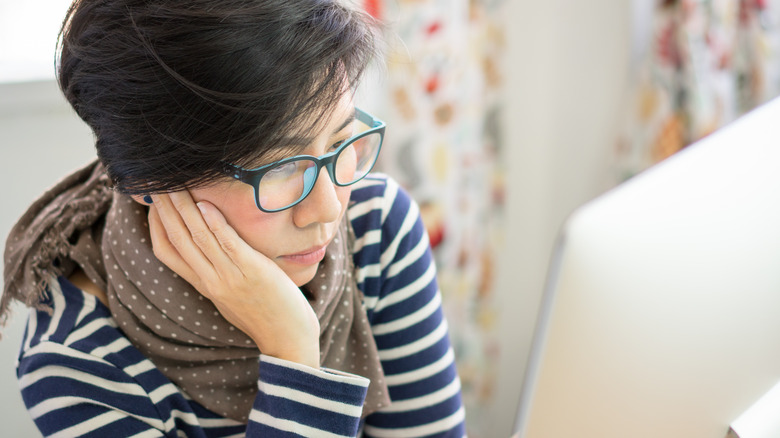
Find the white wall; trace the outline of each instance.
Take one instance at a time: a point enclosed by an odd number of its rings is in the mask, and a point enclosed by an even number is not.
[[[0,0],[0,82],[11,82],[52,79],[54,75],[53,60],[56,41],[62,22],[71,0],[40,0],[30,1]]]
[[[36,197],[70,171],[84,164],[94,155],[91,132],[75,115],[67,104],[53,81],[22,84],[0,84],[0,174],[0,182],[2,205],[0,212],[0,244],[5,248],[5,238],[16,220]],[[23,405],[16,381],[15,363],[24,327],[26,309],[16,305],[10,324],[2,330],[3,335],[0,345],[0,421],[3,426],[0,436],[11,438],[24,438],[40,436]]]
[[[608,165],[629,65],[630,0],[507,0],[508,70],[505,76],[510,87],[506,119],[508,197],[507,238],[497,286],[502,352],[497,390],[490,414],[492,429],[484,432],[483,437],[508,437],[511,430],[546,268],[557,229],[571,210],[609,187]],[[4,208],[0,214],[0,244],[4,240],[13,222],[38,193],[93,156],[91,133],[66,106],[53,81],[0,86],[0,181]],[[24,316],[18,311],[0,345],[0,417],[4,436],[19,437],[37,436],[19,398],[13,370]]]
[[[506,126],[508,179],[507,238],[497,280],[497,307],[501,312],[499,325],[502,358],[499,367],[499,382],[491,410],[493,429],[484,433],[484,437],[506,437],[510,434],[547,267],[558,228],[573,209],[611,187],[609,164],[625,90],[630,56],[631,1],[627,0],[509,0],[506,14],[509,50],[507,79],[509,86]]]

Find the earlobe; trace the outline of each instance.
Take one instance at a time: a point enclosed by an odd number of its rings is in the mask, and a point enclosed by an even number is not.
[[[153,204],[153,200],[151,196],[149,195],[130,195],[133,200],[138,203],[144,205],[149,205]]]

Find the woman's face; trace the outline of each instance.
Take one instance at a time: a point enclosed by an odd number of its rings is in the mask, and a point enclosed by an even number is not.
[[[326,169],[322,168],[311,193],[300,203],[286,210],[273,213],[266,213],[258,209],[255,203],[253,188],[249,185],[235,180],[220,182],[212,186],[190,190],[195,201],[208,201],[220,210],[228,222],[249,245],[276,263],[296,285],[301,286],[309,282],[315,275],[317,268],[325,253],[325,248],[332,240],[345,213],[351,193],[351,187],[337,187],[331,182]],[[350,93],[346,92],[329,117],[317,127],[303,153],[317,157],[329,152],[331,146],[352,136],[352,124],[344,126],[345,121],[354,116],[354,105]]]

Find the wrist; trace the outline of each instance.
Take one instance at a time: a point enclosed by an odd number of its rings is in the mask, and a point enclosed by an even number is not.
[[[282,349],[275,351],[264,351],[263,354],[283,360],[303,365],[317,369],[320,367],[320,354],[319,345],[315,345],[304,348]]]

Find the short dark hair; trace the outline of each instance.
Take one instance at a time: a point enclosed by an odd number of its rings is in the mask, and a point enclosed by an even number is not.
[[[312,129],[334,106],[345,91],[345,78],[351,90],[377,51],[378,23],[368,15],[335,0],[75,0],[68,11],[59,36],[57,67],[59,86],[76,112],[93,130],[98,155],[118,191],[130,194],[175,190],[206,184],[222,176],[222,162],[245,165],[261,159],[280,147],[285,136]]]

